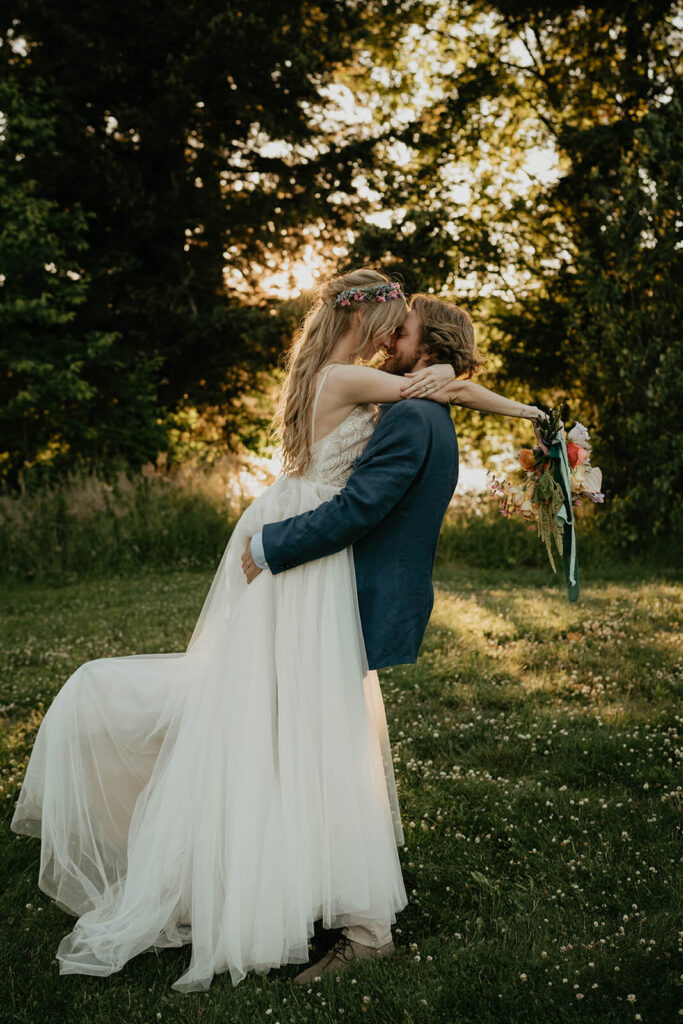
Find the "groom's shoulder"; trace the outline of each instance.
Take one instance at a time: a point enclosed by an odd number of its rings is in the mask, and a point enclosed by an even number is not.
[[[448,406],[426,399],[413,398],[388,405],[382,407],[382,420],[389,420],[404,423],[408,428],[420,424],[425,426],[439,424],[452,423]]]

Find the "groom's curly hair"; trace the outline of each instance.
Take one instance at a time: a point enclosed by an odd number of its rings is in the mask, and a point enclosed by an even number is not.
[[[470,379],[484,370],[485,361],[477,347],[473,325],[470,315],[463,309],[452,303],[444,301],[423,293],[417,293],[411,297],[410,309],[415,311],[420,323],[420,345],[434,363],[449,363],[454,367],[456,378]]]

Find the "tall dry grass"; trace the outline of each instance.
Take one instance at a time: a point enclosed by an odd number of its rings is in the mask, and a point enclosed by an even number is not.
[[[250,499],[243,486],[244,463],[236,457],[224,457],[208,468],[192,461],[169,469],[161,458],[156,465],[147,464],[135,475],[120,471],[111,482],[93,472],[74,471],[57,484],[0,496],[0,577],[18,579],[84,576],[123,571],[143,564],[169,568],[209,566],[217,562],[229,538],[234,522]]]
[[[6,582],[39,579],[67,580],[82,577],[127,572],[143,565],[175,569],[216,567],[238,516],[252,499],[255,487],[266,485],[275,478],[263,461],[230,455],[208,466],[195,460],[168,469],[163,458],[133,474],[121,472],[110,482],[95,473],[74,472],[58,483],[0,496],[0,578]],[[444,522],[437,557],[437,570],[462,564],[493,570],[518,566],[545,571],[553,579],[547,557],[538,537],[520,522],[501,518],[489,496],[458,491]],[[603,529],[604,510],[587,507],[579,510],[578,537],[579,566],[618,573],[628,564],[674,565],[681,548],[680,538],[665,538],[642,549],[635,545],[617,547]],[[561,560],[556,558],[558,584],[562,574]]]
[[[553,556],[557,573],[553,576],[544,546],[536,533],[519,519],[502,517],[497,508],[497,501],[484,494],[457,492],[444,520],[437,555],[437,570],[464,564],[491,570],[521,567],[540,570],[561,585],[563,577],[562,559],[552,543]],[[615,579],[628,578],[632,572],[648,566],[667,575],[677,576],[675,566],[683,564],[682,552],[683,540],[682,536],[668,536],[649,540],[643,544],[626,541],[614,533],[609,521],[609,508],[586,503],[575,509],[577,548],[580,581],[599,575]]]

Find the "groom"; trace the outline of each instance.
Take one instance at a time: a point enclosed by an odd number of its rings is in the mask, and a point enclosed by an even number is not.
[[[333,498],[310,511],[277,523],[268,524],[250,540],[241,562],[249,584],[264,569],[275,574],[353,546],[359,609],[369,670],[416,661],[433,605],[432,572],[441,524],[458,480],[458,443],[448,406],[429,400],[409,400],[383,406],[381,418],[344,488]],[[470,316],[460,308],[427,295],[415,295],[404,323],[391,337],[383,370],[401,375],[437,362],[449,362],[449,354],[473,348],[474,334]],[[394,949],[389,922],[364,922],[343,929],[341,938],[322,960],[296,977],[295,982],[304,983],[329,970],[340,971],[355,958],[390,955]]]
[[[433,604],[432,572],[441,523],[458,481],[458,444],[448,407],[431,400],[410,400],[383,406],[381,418],[343,490],[311,511],[277,523],[268,524],[252,538],[241,560],[249,584],[263,569],[278,573],[353,546],[360,615],[369,670],[416,661]],[[382,369],[398,376],[450,358],[448,354],[473,348],[474,332],[469,314],[455,305],[426,295],[415,295],[404,323],[392,334]]]

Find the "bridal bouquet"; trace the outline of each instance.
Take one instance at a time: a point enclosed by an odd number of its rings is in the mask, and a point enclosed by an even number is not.
[[[537,420],[536,433],[538,444],[533,448],[521,448],[517,458],[519,466],[500,479],[492,473],[491,495],[499,499],[499,510],[503,516],[519,516],[535,530],[545,545],[552,569],[556,572],[552,549],[553,540],[564,562],[569,601],[577,601],[579,592],[573,508],[582,504],[583,495],[595,503],[604,501],[601,469],[590,465],[591,444],[587,429],[578,421],[565,436],[563,413],[566,407],[548,410],[547,418]]]

